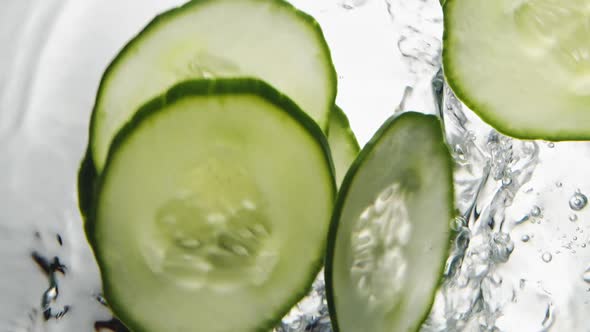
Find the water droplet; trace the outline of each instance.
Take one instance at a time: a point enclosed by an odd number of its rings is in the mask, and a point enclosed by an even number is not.
[[[578,239],[577,236],[573,236],[572,240],[573,239],[575,241]]]
[[[578,211],[582,209],[587,205],[588,201],[587,197],[583,194],[581,192],[577,192],[570,198],[569,203],[569,205],[572,210]]]
[[[527,214],[525,215],[521,218],[515,221],[516,224],[520,224],[530,219],[530,216]]]
[[[464,217],[455,217],[451,222],[451,229],[455,231],[458,231],[465,227],[466,227],[466,221]]]
[[[572,214],[567,218],[572,222],[578,221],[577,220],[578,218],[576,214]]]
[[[582,248],[586,248],[586,244],[584,243],[582,243],[581,246]]]
[[[554,148],[555,146],[556,145],[552,142],[550,142],[546,145],[550,148]]]
[[[585,282],[590,283],[590,267],[588,267],[584,272],[582,277]]]
[[[537,217],[541,215],[541,208],[539,206],[535,205],[534,205],[531,210],[531,215],[535,217]]]
[[[563,183],[559,181],[555,183],[555,184],[557,188],[561,188],[563,185]]]
[[[525,234],[525,235],[522,236],[521,239],[522,242],[528,242],[530,240],[530,236]]]
[[[551,254],[552,253],[546,252],[544,252],[541,257],[544,262],[549,263],[552,259],[553,258]]]
[[[548,330],[553,324],[555,320],[554,310],[554,306],[553,303],[549,303],[546,310],[545,317],[542,322],[542,326],[544,331]]]
[[[502,180],[502,185],[504,186],[508,186],[512,183],[512,179],[509,177],[504,177]]]

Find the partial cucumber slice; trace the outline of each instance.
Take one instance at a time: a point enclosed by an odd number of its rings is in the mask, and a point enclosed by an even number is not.
[[[443,59],[446,78],[457,96],[483,119],[500,131],[514,137],[529,139],[564,140],[590,139],[590,7],[590,2],[586,0],[496,0],[447,0],[444,6],[444,16],[445,26]]]
[[[339,186],[348,169],[360,151],[360,147],[356,138],[350,127],[349,121],[345,113],[337,106],[335,106],[330,115],[328,135],[328,139],[335,167],[336,182]]]
[[[231,77],[252,77],[264,80],[291,98],[323,128],[327,127],[328,117],[336,96],[336,75],[332,63],[330,53],[318,24],[309,16],[301,12],[282,0],[194,0],[183,6],[158,16],[136,37],[126,45],[104,74],[99,90],[91,122],[90,143],[94,163],[99,174],[102,170],[112,138],[142,104],[178,82],[192,78]]]
[[[97,176],[95,168],[89,151],[88,149],[79,167],[77,182],[78,206],[85,223],[87,218],[92,202],[96,184]]]
[[[290,100],[263,82],[245,79],[189,81],[172,88],[166,95],[153,100],[141,109],[114,139],[104,171],[100,177],[93,197],[86,229],[100,267],[105,295],[117,316],[134,331],[268,331],[306,293],[322,264],[335,191],[333,171],[327,142],[320,128]]]
[[[326,278],[328,303],[335,331],[369,331],[374,332],[417,331],[428,313],[441,277],[450,242],[450,234],[448,226],[453,214],[452,160],[443,139],[440,123],[435,116],[409,112],[387,120],[361,152],[344,178],[336,203],[329,235],[326,263]]]

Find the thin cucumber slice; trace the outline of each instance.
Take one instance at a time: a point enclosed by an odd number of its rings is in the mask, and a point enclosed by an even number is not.
[[[262,81],[246,79],[188,81],[172,88],[167,94],[146,104],[114,139],[105,168],[93,193],[86,231],[100,267],[105,295],[116,315],[134,331],[268,331],[306,294],[323,261],[327,233],[336,189],[327,140],[315,122],[286,97]]]
[[[341,184],[342,180],[348,169],[357,156],[360,150],[358,142],[350,127],[349,121],[342,109],[335,105],[330,115],[329,122],[328,139],[335,167],[336,182],[338,186]]]
[[[329,50],[319,26],[315,20],[282,0],[194,0],[185,5],[158,16],[136,37],[127,44],[105,72],[99,90],[91,122],[90,141],[93,161],[99,174],[102,170],[112,138],[142,104],[179,82],[187,79],[206,78],[253,77],[265,81],[290,97],[323,128],[327,127],[328,116],[336,96],[336,76]]]
[[[522,139],[571,140],[590,139],[590,7],[590,2],[586,0],[526,0],[522,1],[506,0],[447,0],[444,6],[444,40],[443,61],[446,78],[456,95],[484,120],[505,134]]]
[[[329,235],[325,276],[329,308],[335,331],[352,332],[365,332],[417,331],[431,307],[436,289],[439,284],[450,241],[449,224],[453,214],[452,160],[443,139],[440,123],[435,116],[409,112],[389,119],[362,150],[345,177],[336,202]]]

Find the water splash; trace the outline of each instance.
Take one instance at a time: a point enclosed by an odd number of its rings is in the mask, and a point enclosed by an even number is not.
[[[536,206],[518,221],[506,217],[506,210],[512,206],[514,198],[529,181],[538,163],[539,148],[537,142],[517,141],[498,133],[464,110],[465,106],[460,103],[445,83],[441,70],[433,80],[433,90],[438,93],[439,114],[443,120],[446,138],[456,162],[455,181],[456,203],[467,224],[457,235],[454,248],[447,262],[446,279],[437,296],[430,317],[422,328],[423,332],[446,331],[473,331],[497,329],[496,320],[501,316],[503,305],[513,299],[512,292],[506,292],[502,277],[496,272],[497,267],[508,261],[515,247],[510,234],[515,225],[529,219],[529,215],[537,217],[541,216],[541,208]],[[530,235],[522,235],[521,240],[526,243],[530,240]]]
[[[285,316],[280,324],[272,332],[331,332],[332,330],[327,304],[324,277],[324,273],[322,270],[312,285],[312,291],[302,300]]]

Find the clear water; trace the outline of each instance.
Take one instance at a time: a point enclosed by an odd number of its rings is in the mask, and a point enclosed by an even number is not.
[[[497,133],[454,97],[440,71],[442,16],[437,0],[337,0],[331,1],[293,0],[295,4],[314,15],[324,27],[339,75],[338,103],[344,108],[361,143],[366,142],[383,120],[395,111],[414,110],[439,114],[444,123],[446,138],[456,163],[455,180],[458,216],[450,224],[457,234],[447,261],[445,280],[422,332],[447,331],[539,332],[544,331],[590,332],[585,314],[590,310],[590,210],[587,206],[590,184],[586,173],[590,166],[590,143],[578,142],[559,143],[515,140]],[[0,265],[0,332],[49,331],[126,331],[112,316],[102,295],[97,266],[83,234],[75,193],[75,175],[87,138],[87,122],[98,82],[104,69],[117,50],[156,13],[183,2],[179,0],[90,1],[56,0],[3,0],[0,16],[0,40],[4,46],[0,60]],[[309,293],[274,331],[331,331],[326,305],[324,284],[321,273]]]

